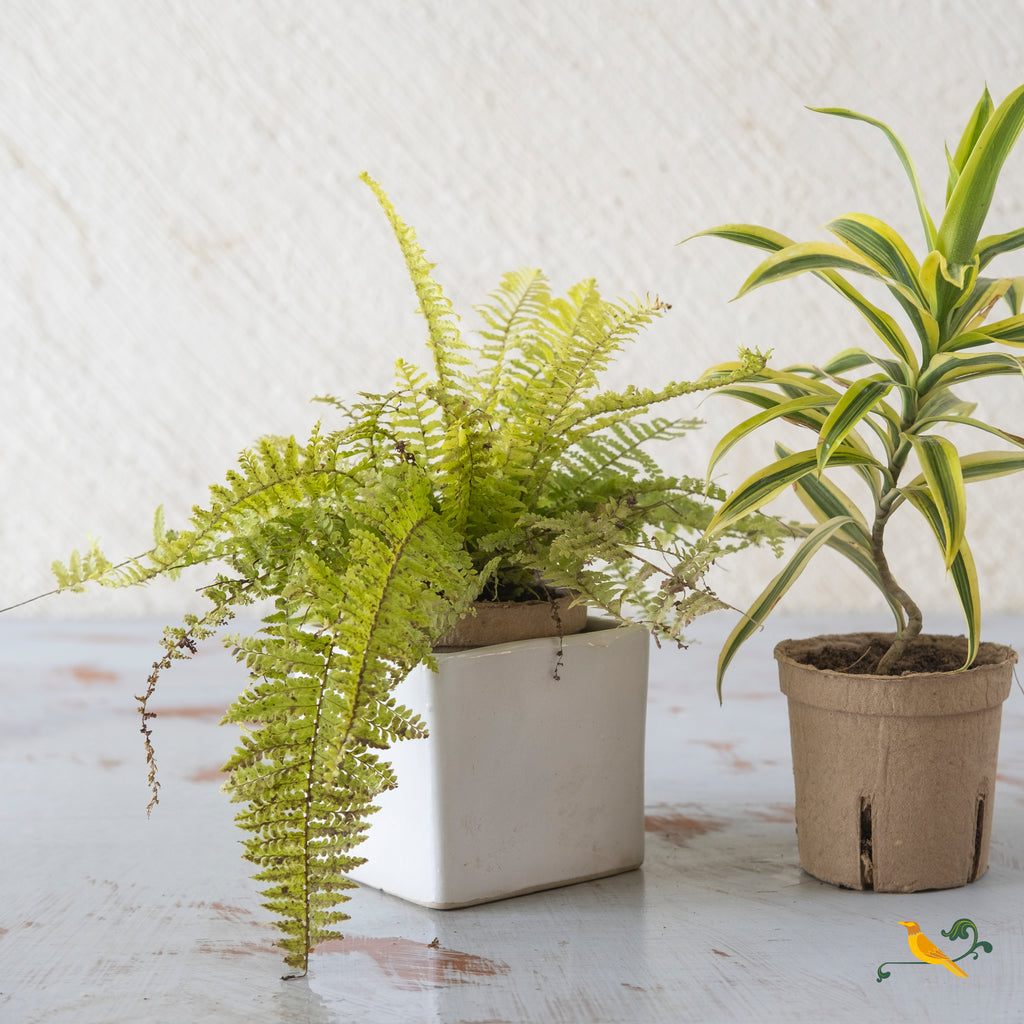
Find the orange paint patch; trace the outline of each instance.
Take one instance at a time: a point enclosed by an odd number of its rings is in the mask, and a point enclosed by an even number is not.
[[[269,943],[249,942],[235,943],[231,945],[220,946],[211,942],[205,942],[199,945],[199,951],[205,954],[211,954],[235,956],[240,956],[274,954],[280,954],[280,950],[275,946]]]
[[[645,815],[645,831],[660,836],[676,846],[685,847],[691,839],[713,832],[722,830],[729,823],[711,816],[693,817],[667,809],[665,813]]]
[[[222,706],[184,706],[154,709],[158,718],[180,717],[187,718],[204,718],[211,717],[222,718],[226,709]]]
[[[754,770],[754,765],[748,761],[737,757],[733,754],[735,743],[728,741],[693,740],[692,742],[704,745],[722,754],[727,761],[731,769],[738,772],[750,772]]]
[[[791,823],[795,821],[795,807],[786,805],[772,805],[766,810],[753,812],[753,816],[762,821],[776,823]]]
[[[87,665],[77,665],[71,667],[70,671],[72,676],[78,681],[88,685],[115,683],[118,679],[118,674],[107,670],[98,669]]]
[[[472,954],[396,937],[371,937],[349,936],[344,939],[325,942],[316,947],[316,953],[336,952],[345,954],[358,953],[368,955],[400,987],[413,990],[431,987],[472,983],[478,980],[509,974],[510,969],[507,964]]]
[[[197,770],[187,777],[189,781],[197,783],[219,783],[224,781],[225,775],[219,765],[211,767]]]
[[[201,902],[188,904],[189,909],[208,910],[212,911],[218,918],[238,923],[252,917],[252,911],[244,907],[237,907],[216,901],[208,903],[202,900]],[[183,906],[179,902],[178,906]]]

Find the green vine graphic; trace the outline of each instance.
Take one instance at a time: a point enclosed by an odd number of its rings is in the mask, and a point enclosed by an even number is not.
[[[945,937],[951,939],[968,939],[973,935],[972,945],[966,952],[951,961],[956,963],[973,954],[975,961],[980,957],[979,949],[991,954],[993,947],[991,943],[980,939],[977,927],[971,919],[958,919],[948,931],[944,930],[940,933]],[[886,962],[880,965],[877,972],[877,982],[881,982],[892,974],[884,968],[896,965],[903,965],[920,966],[924,965],[924,961],[917,959],[913,961],[894,961]]]

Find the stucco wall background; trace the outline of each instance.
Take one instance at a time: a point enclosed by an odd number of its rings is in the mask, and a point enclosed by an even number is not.
[[[314,394],[385,389],[396,357],[423,359],[423,332],[394,240],[358,173],[374,173],[419,234],[455,307],[468,312],[507,268],[541,265],[559,288],[593,275],[609,295],[654,291],[675,307],[608,376],[611,386],[693,376],[746,344],[775,349],[775,365],[810,360],[863,340],[863,330],[839,298],[813,280],[786,282],[729,304],[757,254],[713,239],[675,245],[694,231],[732,219],[763,223],[797,237],[821,237],[819,226],[840,213],[863,209],[884,217],[918,243],[920,232],[906,179],[880,132],[806,111],[805,105],[844,105],[889,122],[907,143],[933,206],[940,206],[945,182],[944,142],[954,143],[986,80],[997,101],[1020,82],[1023,3],[1003,2],[995,25],[967,0],[773,0],[574,0],[570,2],[168,0],[6,0],[0,22],[0,347],[0,482],[0,606],[49,588],[48,564],[95,534],[113,558],[147,548],[153,508],[163,502],[170,523],[181,522],[244,447],[264,432],[305,434],[324,408],[308,403]],[[1024,482],[983,484],[971,493],[970,534],[989,609],[1024,607],[1016,512]],[[193,581],[135,592],[66,596],[30,605],[18,615],[179,614],[196,601]],[[882,604],[842,561],[826,554],[786,599],[787,608],[878,608],[880,626],[888,624]],[[899,538],[896,569],[928,609],[955,609],[928,532],[908,517]],[[717,437],[744,409],[714,398],[698,409],[709,425],[665,456],[676,468],[699,474]],[[988,232],[1024,224],[1024,148],[1010,159]],[[773,561],[740,558],[715,579],[722,597],[742,605],[767,581]],[[1010,429],[1021,430],[1022,385],[1006,381],[980,407]],[[766,444],[747,446],[725,465],[718,479],[735,484],[768,453]]]

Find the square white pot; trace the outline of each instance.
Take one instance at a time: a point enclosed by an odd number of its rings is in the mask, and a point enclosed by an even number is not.
[[[644,856],[644,752],[649,635],[646,629],[591,617],[586,631],[563,639],[560,665],[556,637],[522,641],[438,655],[438,674],[419,667],[397,688],[396,699],[423,716],[431,733],[427,739],[400,742],[384,755],[396,768],[399,788],[382,795],[367,839],[357,850],[368,862],[350,875],[355,880],[424,906],[449,909],[610,875],[640,867]]]

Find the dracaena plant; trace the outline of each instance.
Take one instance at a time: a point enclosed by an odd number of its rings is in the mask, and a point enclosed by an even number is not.
[[[874,348],[850,347],[812,364],[762,371],[755,380],[722,389],[760,410],[728,432],[712,452],[709,473],[741,438],[784,420],[809,430],[809,445],[798,452],[776,444],[776,460],[745,479],[720,507],[706,533],[709,539],[793,487],[814,523],[796,528],[803,540],[785,566],[760,595],[722,647],[717,680],[720,697],[723,673],[739,647],[763,622],[815,553],[826,546],[844,555],[877,586],[895,616],[895,638],[878,665],[879,674],[898,673],[901,655],[923,626],[920,606],[895,578],[884,543],[891,519],[905,505],[921,515],[937,540],[940,555],[964,612],[968,636],[967,668],[978,652],[982,610],[976,569],[965,536],[968,484],[1024,469],[1024,438],[974,416],[975,405],[960,399],[953,389],[970,381],[1022,373],[1022,359],[1013,352],[1024,344],[1024,316],[1020,316],[1022,278],[984,275],[993,259],[1024,246],[1024,229],[980,238],[1001,169],[1024,124],[1024,88],[1020,87],[996,107],[985,89],[952,155],[947,150],[948,182],[942,216],[936,223],[926,206],[914,166],[904,145],[886,124],[845,109],[828,108],[817,111],[866,123],[884,132],[908,176],[925,236],[921,258],[891,226],[863,212],[843,215],[826,226],[838,240],[797,242],[773,230],[749,224],[728,224],[703,232],[771,252],[745,281],[738,294],[803,273],[814,274],[846,299],[859,316],[861,332]],[[962,453],[944,431],[951,426],[999,440],[1004,448]],[[851,283],[850,274],[881,284],[897,316],[872,303]],[[863,483],[870,498],[863,509],[837,481],[840,470]],[[1010,315],[990,320],[1001,300],[1008,302]]]
[[[364,176],[395,231],[426,325],[431,372],[398,360],[395,388],[386,394],[363,394],[350,404],[324,398],[342,413],[340,428],[316,428],[307,442],[269,437],[247,452],[182,531],[167,530],[158,514],[152,550],[115,566],[94,546],[55,568],[60,589],[134,585],[201,566],[220,567],[202,587],[210,607],[164,632],[164,650],[140,700],[153,804],[159,796],[148,706],[160,673],[255,601],[269,601],[271,609],[255,634],[226,638],[250,680],[223,720],[243,727],[241,743],[226,767],[228,793],[245,806],[236,821],[247,833],[244,856],[258,867],[268,907],[277,915],[287,964],[304,971],[311,948],[337,934],[343,900],[378,796],[398,781],[382,754],[394,741],[422,737],[425,726],[414,710],[397,705],[393,688],[418,664],[434,665],[432,647],[477,598],[517,596],[544,584],[568,588],[615,617],[645,622],[658,636],[675,637],[698,614],[722,606],[702,580],[717,555],[774,534],[771,521],[737,517],[711,540],[702,536],[723,493],[705,497],[702,480],[663,473],[649,447],[678,441],[698,424],[689,417],[652,415],[680,396],[730,383],[763,367],[763,357],[747,353],[734,369],[697,383],[681,381],[658,388],[602,389],[598,378],[627,343],[669,307],[656,299],[605,301],[591,279],[558,297],[536,269],[509,273],[482,307],[479,344],[469,344],[415,237],[376,182]]]

